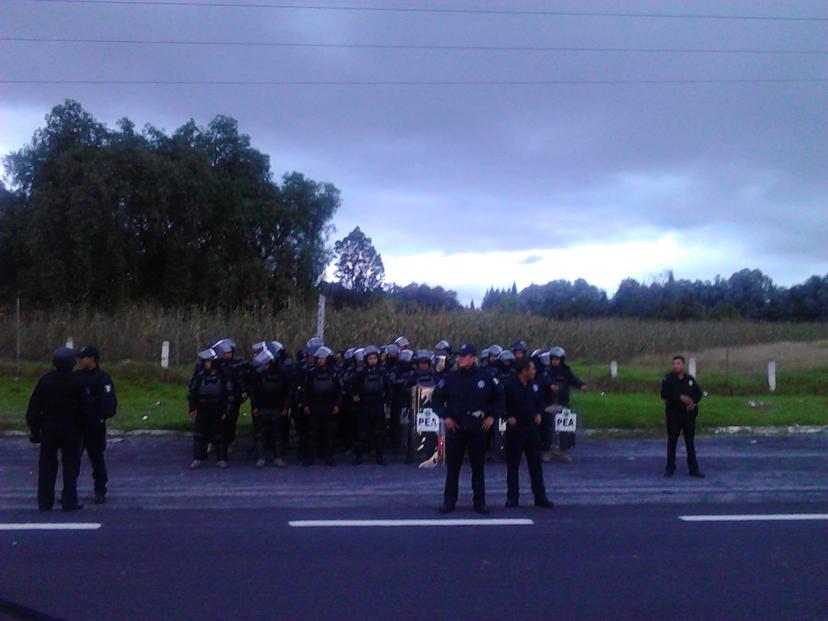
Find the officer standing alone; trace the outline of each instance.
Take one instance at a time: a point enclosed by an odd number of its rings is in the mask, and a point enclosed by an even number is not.
[[[672,360],[672,371],[663,378],[661,386],[661,397],[665,402],[665,414],[668,439],[667,452],[667,465],[664,472],[665,477],[672,477],[676,469],[676,450],[679,436],[683,433],[687,456],[687,461],[690,477],[705,478],[699,469],[694,442],[696,419],[698,415],[698,405],[703,397],[703,392],[694,378],[685,372],[685,359],[677,354]]]
[[[99,352],[95,347],[86,346],[77,354],[81,369],[77,374],[89,393],[91,405],[91,420],[83,433],[83,448],[87,453],[92,469],[94,492],[94,504],[104,504],[107,492],[108,475],[104,457],[106,446],[106,420],[115,416],[117,409],[117,401],[114,384],[111,377],[99,365]]]
[[[437,414],[444,422],[446,430],[445,449],[447,469],[443,503],[438,510],[442,513],[454,512],[459,493],[459,475],[465,454],[468,450],[472,474],[473,503],[475,511],[481,514],[488,514],[485,495],[485,456],[487,432],[503,413],[503,393],[501,384],[486,371],[475,366],[477,351],[474,345],[464,344],[458,352],[458,368],[444,375],[435,388],[432,397],[432,406]]]
[[[82,509],[77,497],[77,481],[79,474],[83,440],[83,429],[90,418],[90,407],[89,394],[78,377],[72,373],[76,360],[74,350],[62,346],[53,353],[53,365],[55,369],[40,378],[30,398],[26,415],[27,424],[30,430],[30,442],[40,444],[37,499],[39,511],[51,511],[54,505],[56,480],[59,465],[58,452],[61,459],[63,471],[62,510],[66,512]]]

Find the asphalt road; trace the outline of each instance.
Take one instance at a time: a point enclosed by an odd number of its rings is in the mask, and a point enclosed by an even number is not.
[[[442,519],[433,511],[440,500],[442,470],[421,470],[403,466],[350,466],[254,470],[244,455],[237,455],[230,469],[189,472],[187,438],[125,439],[108,450],[112,480],[109,504],[72,515],[34,512],[34,450],[21,440],[0,440],[0,525],[93,523],[95,530],[0,530],[0,598],[61,619],[504,619],[828,619],[828,520],[687,522],[681,516],[828,514],[828,437],[702,438],[698,445],[707,480],[690,479],[680,470],[674,479],[662,478],[662,442],[646,440],[580,442],[572,465],[546,465],[546,477],[556,509],[504,509],[504,465],[492,463],[487,470],[491,519],[523,519],[530,523],[441,526],[427,525],[294,527],[291,520]],[[465,494],[453,519],[475,519]],[[82,474],[82,491],[90,490],[87,465]]]

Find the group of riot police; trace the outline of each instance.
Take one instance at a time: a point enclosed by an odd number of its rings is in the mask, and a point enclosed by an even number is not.
[[[190,415],[194,418],[194,451],[191,469],[201,468],[212,445],[219,468],[227,468],[229,450],[234,441],[241,403],[249,398],[255,439],[255,466],[287,467],[292,435],[296,437],[295,456],[299,463],[335,465],[334,454],[337,448],[351,457],[353,465],[360,465],[369,454],[377,464],[385,466],[387,449],[398,455],[404,446],[406,463],[413,461],[413,443],[404,434],[403,418],[412,401],[412,391],[418,386],[435,388],[432,408],[446,423],[446,459],[451,475],[463,460],[453,462],[455,445],[466,436],[464,415],[449,415],[458,400],[474,394],[480,381],[497,395],[491,418],[509,421],[502,445],[496,441],[497,426],[488,423],[474,439],[473,467],[479,458],[493,460],[503,454],[510,465],[518,453],[526,452],[532,474],[538,472],[541,459],[568,461],[567,442],[553,443],[552,424],[554,413],[569,405],[570,389],[587,389],[566,363],[566,353],[561,346],[531,351],[523,340],[507,348],[494,344],[469,357],[467,344],[455,351],[447,340],[440,340],[432,350],[414,348],[404,335],[383,346],[369,345],[336,351],[314,336],[292,358],[281,341],[261,341],[253,345],[250,359],[239,358],[236,343],[228,337],[215,340],[199,353],[188,394]],[[526,379],[529,372],[533,395],[529,427],[519,410],[528,404],[509,401],[509,387]],[[471,363],[478,379],[455,394],[444,391],[465,376],[463,370]],[[527,452],[526,442],[514,442],[518,435],[532,438],[533,451]],[[457,491],[449,484],[446,493],[448,508]],[[536,502],[545,505],[545,493],[536,492]],[[510,491],[510,502],[517,504],[517,489]],[[520,457],[510,470],[517,471]]]

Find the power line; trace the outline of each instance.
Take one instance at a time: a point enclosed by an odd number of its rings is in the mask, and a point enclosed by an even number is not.
[[[360,49],[395,50],[473,51],[518,52],[629,53],[680,54],[720,54],[787,55],[828,55],[828,50],[784,49],[672,48],[596,47],[563,46],[463,45],[359,43],[282,42],[265,42],[205,40],[129,39],[81,38],[5,36],[0,36],[0,41],[11,42],[40,43],[148,45],[189,46],[265,47],[280,48]]]
[[[19,0],[30,2],[64,4],[179,7],[214,8],[240,8],[321,11],[393,13],[451,14],[507,16],[534,16],[602,18],[709,20],[796,22],[828,22],[828,17],[802,16],[741,15],[676,13],[602,12],[548,10],[544,9],[483,9],[436,7],[397,7],[307,4],[301,5],[293,4],[258,2],[207,2],[201,1],[187,2],[180,0]]]
[[[136,85],[159,86],[295,86],[350,87],[378,87],[401,86],[407,87],[426,86],[560,86],[649,85],[717,85],[740,84],[823,84],[828,83],[828,78],[746,78],[740,79],[608,79],[586,80],[582,79],[530,80],[331,80],[197,80],[113,79],[0,79],[0,84],[17,84],[40,85],[58,84],[65,85]]]

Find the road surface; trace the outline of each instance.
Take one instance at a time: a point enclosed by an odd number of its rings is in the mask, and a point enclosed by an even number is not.
[[[492,514],[481,523],[469,507],[467,468],[455,525],[447,526],[435,510],[441,499],[442,469],[417,469],[400,464],[326,467],[255,470],[244,451],[236,454],[229,470],[190,471],[188,438],[127,438],[107,450],[111,479],[109,502],[71,515],[34,511],[36,449],[20,439],[0,440],[0,610],[13,606],[66,620],[225,619],[828,619],[828,436],[700,438],[698,444],[705,480],[690,479],[681,468],[673,479],[663,479],[663,442],[654,440],[579,441],[573,464],[544,466],[554,510],[504,508],[505,465],[489,464],[486,475]],[[89,468],[85,462],[81,483],[82,497],[90,494]],[[528,480],[524,470],[522,501],[529,506]]]

